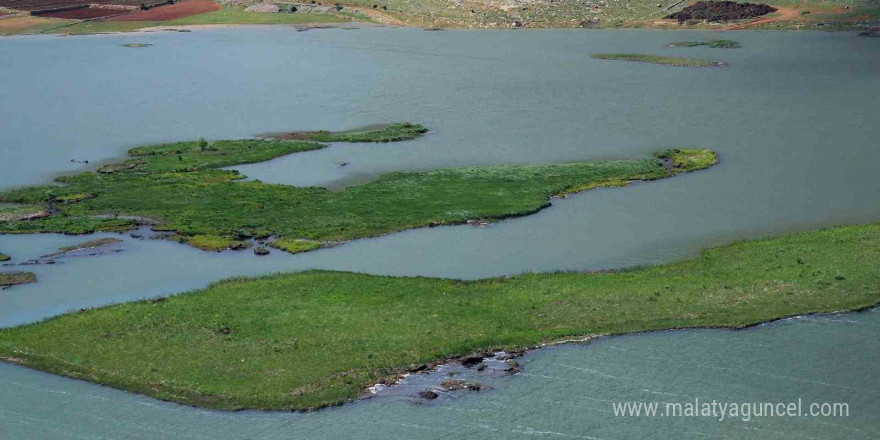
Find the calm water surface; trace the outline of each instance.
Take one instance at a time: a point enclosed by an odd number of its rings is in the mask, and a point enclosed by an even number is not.
[[[231,413],[195,409],[0,363],[0,438],[29,440],[58,439],[241,439],[251,440],[298,439],[599,439],[604,440],[667,439],[873,439],[880,438],[880,378],[876,375],[880,313],[875,312],[799,318],[744,331],[705,330],[656,333],[601,339],[588,345],[571,345],[542,350],[519,359],[523,367],[519,375],[483,380],[493,390],[450,398],[444,395],[434,403],[421,406],[413,395],[378,398],[334,409],[305,414],[249,412]],[[848,402],[849,418],[760,418],[742,419],[614,417],[612,402],[636,401],[685,403],[699,401],[758,402]]]
[[[570,197],[535,215],[482,228],[463,226],[410,231],[301,255],[273,254],[260,260],[248,252],[207,253],[173,243],[124,238],[121,254],[62,259],[54,266],[29,266],[40,282],[0,292],[0,327],[29,322],[76,308],[178,292],[230,276],[320,268],[391,274],[474,278],[530,271],[585,270],[667,262],[694,255],[699,248],[757,236],[880,219],[879,149],[880,44],[851,34],[763,32],[736,32],[743,49],[660,48],[671,41],[719,37],[699,32],[608,31],[446,32],[378,28],[294,32],[289,29],[249,27],[235,30],[82,37],[20,37],[0,39],[0,77],[5,85],[0,103],[0,188],[47,182],[58,173],[77,172],[120,156],[132,145],[198,138],[234,138],[284,130],[341,129],[404,120],[426,124],[434,131],[421,140],[395,144],[343,145],[236,168],[250,177],[278,183],[340,187],[369,181],[383,172],[481,164],[558,162],[590,159],[644,157],[656,149],[678,146],[710,147],[719,152],[722,163],[710,170],[625,188],[596,190]],[[632,336],[591,345],[556,349],[536,355],[523,375],[503,380],[489,393],[425,407],[391,399],[310,415],[226,414],[184,408],[4,365],[0,369],[0,438],[249,438],[380,438],[511,437],[687,438],[701,434],[731,438],[791,438],[790,431],[809,438],[875,438],[878,388],[876,373],[863,368],[878,362],[876,313],[830,320],[798,320],[749,332],[693,332]],[[857,399],[861,413],[847,420],[781,420],[734,423],[613,420],[599,399],[641,398],[642,389],[732,399],[770,400],[800,396]],[[593,52],[639,52],[711,58],[731,62],[723,69],[683,69],[589,59]],[[20,263],[85,239],[49,234],[36,236],[0,236],[0,249]],[[743,377],[685,368],[689,358],[720,367],[734,362],[766,373],[799,364],[790,381],[773,376]],[[568,366],[621,373],[636,380],[619,382]],[[155,44],[142,50],[121,47],[130,41]],[[680,383],[665,371],[685,371]]]

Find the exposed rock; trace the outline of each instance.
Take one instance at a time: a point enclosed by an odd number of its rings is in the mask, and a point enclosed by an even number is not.
[[[440,386],[446,390],[451,391],[459,390],[480,391],[484,389],[483,385],[478,382],[466,382],[468,381],[453,379],[455,380],[448,380],[441,383]]]
[[[420,392],[419,391],[419,396],[425,399],[431,400],[439,397],[439,395],[435,392],[429,389],[427,389]]]
[[[469,368],[482,363],[485,357],[482,355],[468,355],[470,356],[463,357],[460,362],[461,362],[462,366]]]
[[[257,246],[259,247],[254,248],[254,254],[258,256],[264,256],[269,254],[271,252],[266,248],[261,246]]]
[[[242,241],[239,241],[232,243],[229,248],[232,250],[244,250],[250,247],[251,243],[250,242]]]

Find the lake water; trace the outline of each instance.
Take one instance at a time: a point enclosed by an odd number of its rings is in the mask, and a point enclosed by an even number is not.
[[[0,327],[29,322],[76,308],[179,292],[230,276],[320,268],[388,274],[476,278],[529,271],[588,270],[667,262],[692,256],[703,247],[771,234],[880,220],[879,148],[880,44],[848,33],[736,32],[743,49],[661,48],[667,42],[722,37],[717,33],[625,30],[605,31],[425,31],[375,28],[297,32],[285,27],[250,27],[229,30],[78,37],[16,37],[0,39],[0,77],[5,85],[0,103],[0,188],[47,182],[58,173],[77,172],[120,156],[134,145],[198,138],[237,138],[268,132],[317,129],[339,130],[402,120],[426,124],[433,132],[421,140],[393,144],[343,145],[236,168],[250,177],[272,182],[337,188],[371,180],[382,172],[497,163],[538,163],[645,156],[666,147],[710,147],[719,152],[721,163],[710,170],[624,188],[595,190],[558,201],[538,214],[482,228],[464,226],[414,230],[301,255],[273,254],[260,259],[247,252],[206,253],[174,243],[124,238],[121,254],[62,259],[58,265],[26,267],[37,273],[40,282],[0,292]],[[478,406],[440,403],[427,408],[379,401],[306,416],[214,413],[179,407],[4,365],[0,369],[0,438],[66,438],[117,438],[128,429],[144,437],[275,438],[279,437],[320,438],[323,426],[356,429],[347,419],[371,426],[377,438],[432,438],[477,436],[460,426],[483,426],[479,413],[506,396],[523,407],[484,413],[501,437],[536,435],[561,423],[565,433],[592,436],[593,419],[569,407],[587,395],[533,375],[507,379],[492,392],[461,400]],[[821,324],[804,320],[745,333],[703,332],[644,335],[615,339],[643,346],[666,337],[673,346],[691,338],[739,348],[754,334],[791,334],[775,352],[718,352],[719,362],[759,362],[764,354],[839,359],[832,369],[822,363],[807,375],[829,383],[839,374],[877,398],[876,374],[862,369],[879,358],[873,344],[847,345],[877,324],[872,314],[865,325]],[[687,69],[590,59],[594,52],[641,52],[728,60],[725,69]],[[85,239],[49,234],[36,236],[0,236],[0,250],[21,262]],[[601,343],[536,354],[527,371],[561,374],[550,359],[565,354],[567,364],[587,368]],[[773,438],[772,429],[788,433],[790,421],[761,422],[773,425],[763,432],[717,424],[666,423],[662,429],[691,429],[731,438]],[[611,420],[606,438],[651,438],[657,426]],[[858,431],[850,437],[814,436],[819,422],[803,421],[803,435],[821,438],[871,438],[880,429],[856,417],[839,423]],[[534,386],[561,400],[526,418]],[[654,374],[649,363],[620,358],[613,371],[631,364],[637,377]],[[767,380],[785,396],[802,393],[802,383]],[[741,388],[705,383],[705,393]],[[426,428],[390,428],[389,419]],[[121,46],[133,41],[155,44],[138,50]],[[807,330],[821,327],[822,345]],[[525,416],[521,433],[509,424]],[[207,420],[216,422],[216,435],[208,435]],[[743,396],[767,397],[760,387]],[[842,358],[835,346],[852,348]],[[668,349],[658,348],[655,356],[668,357]]]
[[[602,440],[667,439],[875,439],[880,437],[880,379],[875,371],[879,355],[876,342],[880,332],[880,311],[799,318],[743,331],[707,330],[664,332],[601,339],[587,345],[567,345],[543,350],[521,357],[522,373],[481,381],[494,389],[477,393],[443,397],[423,406],[414,395],[384,397],[312,413],[219,412],[190,408],[79,381],[75,381],[0,363],[0,438],[22,440],[68,439],[197,440],[241,439],[251,440],[298,439],[598,439]],[[686,403],[700,401],[736,402],[796,402],[800,397],[804,409],[811,403],[832,402],[849,403],[849,417],[759,417],[718,420],[710,417],[615,417],[612,403],[632,401]]]

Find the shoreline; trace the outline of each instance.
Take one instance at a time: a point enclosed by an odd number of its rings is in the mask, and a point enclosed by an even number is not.
[[[442,26],[430,27],[417,24],[402,22],[388,23],[361,21],[357,20],[301,24],[293,23],[225,23],[180,25],[162,24],[150,25],[129,30],[84,32],[78,33],[51,32],[60,29],[81,23],[69,23],[36,32],[25,31],[18,33],[0,34],[0,38],[42,35],[70,36],[136,34],[159,32],[193,32],[209,30],[235,29],[249,27],[289,27],[298,32],[323,29],[401,28],[406,29],[421,29],[425,31],[522,31],[549,30],[653,30],[676,31],[700,31],[732,33],[743,31],[810,31],[833,32],[857,32],[876,29],[880,26],[880,18],[856,21],[848,19],[819,21],[823,26],[818,26],[811,22],[799,22],[788,17],[765,17],[745,22],[680,24],[672,20],[646,22],[637,20],[623,23],[622,25],[580,26],[534,26],[522,27],[488,26]],[[3,20],[31,16],[14,16],[0,19],[0,25]]]
[[[367,404],[372,400],[385,398],[384,389],[394,389],[402,385],[405,378],[417,375],[430,375],[445,367],[461,365],[463,359],[491,351],[488,349],[470,354],[446,357],[429,363],[405,369],[395,374],[393,382],[376,382],[364,388],[358,397],[333,405],[325,405],[307,409],[285,410],[253,408],[225,409],[195,405],[155,396],[63,374],[30,367],[19,358],[0,356],[0,362],[41,374],[47,374],[95,386],[106,387],[128,394],[147,398],[174,405],[193,409],[213,411],[231,414],[253,412],[264,414],[301,414],[331,411],[338,408],[354,405]],[[647,334],[688,331],[726,331],[735,332],[755,330],[761,327],[777,325],[801,318],[871,313],[880,310],[880,299],[873,304],[849,309],[800,313],[777,317],[739,326],[705,326],[683,327],[635,331],[619,333],[595,334],[564,338],[517,349],[499,350],[513,359],[520,358],[526,355],[541,355],[544,350],[570,345],[580,345],[588,348],[594,341],[624,337],[636,337]],[[516,365],[516,371],[506,375],[514,376],[520,372],[520,367]],[[424,401],[424,398],[413,394],[414,399]],[[0,331],[17,327],[0,327]],[[481,391],[464,389],[465,393]],[[61,315],[45,318],[49,320]],[[500,351],[495,351],[492,355],[497,355]],[[475,371],[474,367],[464,367]]]
[[[546,273],[465,281],[418,277],[384,277],[334,271],[308,271],[251,278],[232,278],[162,299],[135,301],[60,315],[35,323],[0,330],[0,349],[3,361],[192,406],[225,410],[308,411],[359,400],[371,386],[396,384],[406,375],[496,351],[513,352],[618,335],[690,329],[744,329],[798,316],[864,311],[880,304],[877,275],[869,268],[879,255],[873,245],[880,236],[880,224],[832,228],[705,249],[698,258],[671,264],[599,273]],[[124,360],[157,344],[163,346],[170,363],[150,373]],[[203,388],[221,379],[227,362],[235,362],[237,374],[251,378],[245,390],[239,385]],[[256,337],[249,323],[280,320],[269,333]],[[163,329],[169,325],[190,338],[173,342]],[[283,380],[260,376],[265,369],[283,368]],[[331,309],[336,317],[324,328],[312,328]],[[303,341],[303,348],[276,345],[293,336]],[[251,298],[258,306],[240,310],[242,298]],[[209,365],[217,350],[236,349]],[[421,330],[400,335],[394,328],[414,326]],[[441,315],[424,316],[425,310],[444,310]],[[186,362],[170,361],[186,352]],[[349,339],[355,337],[363,341],[351,347]]]
[[[643,330],[619,333],[611,333],[591,334],[550,341],[532,346],[500,350],[489,349],[472,353],[467,355],[453,356],[441,359],[404,370],[398,373],[393,381],[387,382],[377,382],[365,388],[363,394],[356,399],[343,404],[354,404],[375,398],[382,398],[381,391],[378,387],[390,389],[401,385],[406,378],[415,375],[429,375],[444,367],[462,365],[462,361],[476,356],[488,359],[500,353],[506,353],[512,360],[529,354],[540,355],[542,350],[569,345],[577,345],[588,346],[598,340],[658,333],[688,331],[716,330],[736,332],[753,330],[765,326],[775,325],[800,318],[843,315],[867,313],[880,310],[880,299],[876,303],[851,309],[846,309],[827,312],[817,312],[797,313],[738,326],[730,326],[726,325],[714,326],[673,327],[664,329]],[[251,409],[243,409],[230,412],[249,411],[258,411],[268,413],[286,413],[290,411]],[[308,412],[324,410],[333,406],[319,408],[291,412]],[[515,371],[508,374],[512,376],[520,372],[519,365]],[[200,407],[182,404],[196,409]]]

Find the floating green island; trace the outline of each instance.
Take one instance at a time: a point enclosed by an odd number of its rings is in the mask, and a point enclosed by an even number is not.
[[[359,238],[372,237],[406,229],[464,223],[471,220],[488,221],[530,214],[548,206],[552,197],[603,186],[619,186],[642,180],[654,180],[709,167],[717,161],[714,151],[699,149],[671,149],[647,159],[593,161],[550,165],[507,165],[457,168],[423,172],[395,172],[383,175],[373,182],[335,192],[319,187],[300,187],[241,180],[244,176],[235,171],[219,168],[269,160],[283,155],[326,148],[326,144],[300,140],[248,139],[207,142],[203,140],[131,148],[128,161],[101,166],[97,171],[57,178],[58,185],[34,186],[0,193],[0,201],[19,204],[11,214],[0,209],[0,233],[54,232],[80,234],[102,231],[124,231],[147,223],[155,230],[172,232],[172,238],[206,250],[245,249],[250,238],[271,239],[273,247],[291,252],[303,252]],[[306,136],[330,141],[371,142],[412,139],[426,132],[423,126],[411,124],[395,124],[373,131],[346,133],[311,132]]]

